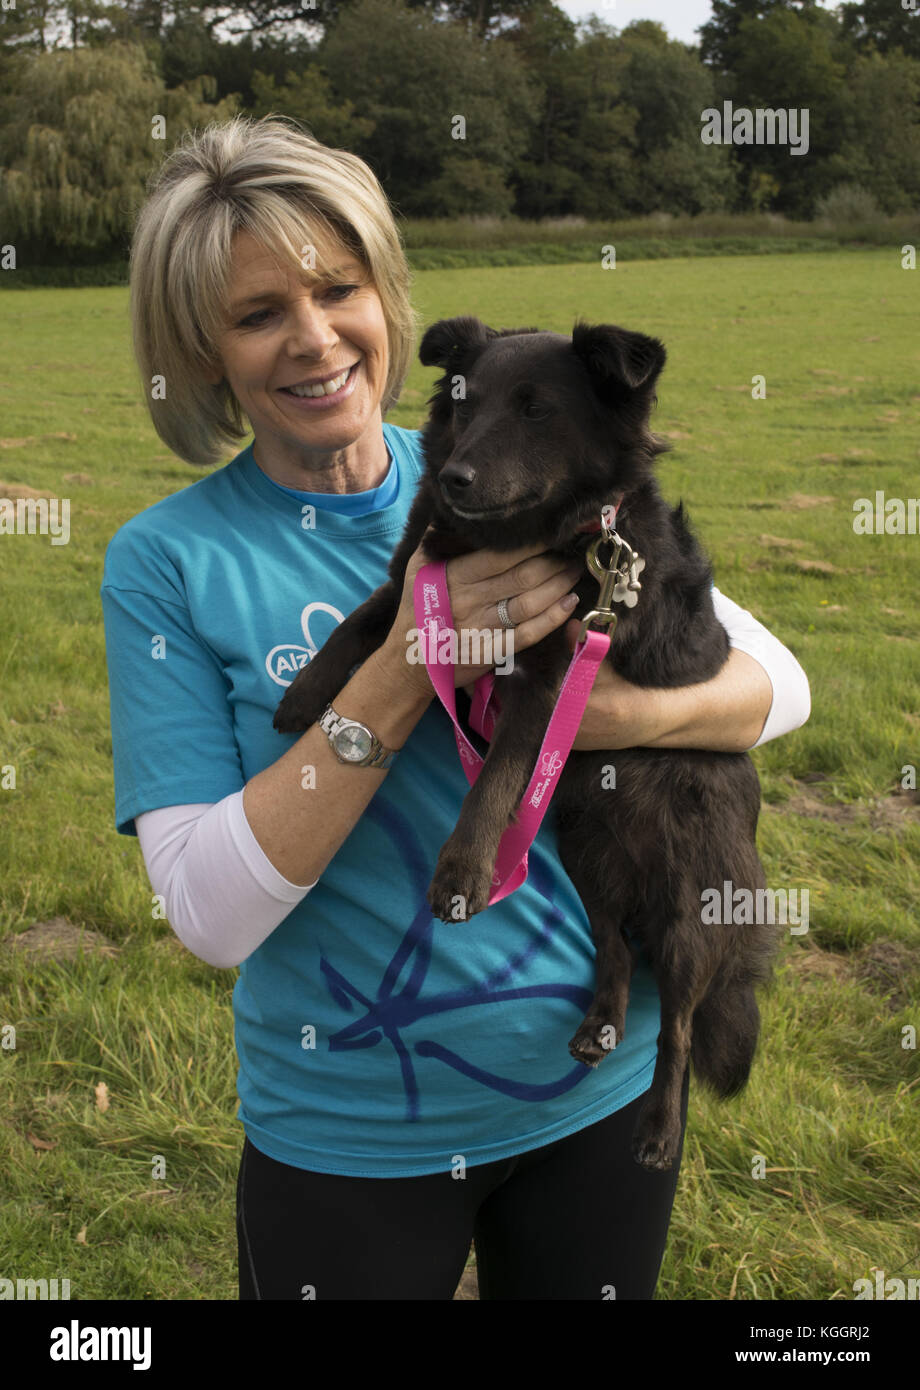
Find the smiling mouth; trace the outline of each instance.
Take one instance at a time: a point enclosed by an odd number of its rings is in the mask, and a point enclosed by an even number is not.
[[[344,388],[351,379],[358,366],[357,361],[337,376],[322,383],[314,385],[305,384],[301,386],[294,386],[278,388],[284,394],[301,399],[320,399],[336,394]]]

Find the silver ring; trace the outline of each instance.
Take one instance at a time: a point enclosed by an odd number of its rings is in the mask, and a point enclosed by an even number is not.
[[[500,599],[497,606],[498,615],[503,627],[507,629],[514,629],[518,625],[510,619],[507,606],[510,599]]]

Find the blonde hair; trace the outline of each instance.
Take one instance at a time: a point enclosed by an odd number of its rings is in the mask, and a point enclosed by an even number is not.
[[[272,116],[260,120],[244,117],[209,125],[202,133],[188,132],[153,176],[135,226],[130,259],[130,300],[134,349],[154,427],[168,447],[191,464],[212,465],[249,432],[241,409],[228,383],[210,384],[205,373],[214,369],[217,339],[229,304],[232,243],[236,231],[246,231],[294,265],[301,279],[316,278],[302,263],[303,244],[339,241],[365,266],[379,294],[387,327],[389,362],[381,403],[383,415],[398,398],[408,372],[418,321],[409,299],[410,272],[394,217],[379,181],[362,159],[344,150],[327,147],[288,118]],[[155,375],[166,380],[163,399],[153,399],[150,384]]]

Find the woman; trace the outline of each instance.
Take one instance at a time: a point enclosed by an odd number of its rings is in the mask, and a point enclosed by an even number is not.
[[[393,761],[344,763],[319,724],[300,736],[276,734],[271,719],[284,688],[341,620],[383,581],[421,473],[419,434],[382,423],[408,372],[414,331],[407,266],[384,192],[357,157],[324,147],[284,120],[236,120],[187,139],[161,167],[135,229],[131,276],[134,344],[156,431],[182,459],[210,465],[251,426],[254,441],[227,465],[133,518],[109,543],[103,581],[119,832],[138,836],[152,883],[183,943],[215,967],[240,966],[234,1001],[243,1141],[237,1198],[241,1298],[451,1299],[475,1238],[481,1298],[652,1298],[662,1257],[678,1171],[650,1174],[633,1163],[629,1142],[637,1108],[652,1079],[658,1027],[658,991],[644,961],[633,977],[625,1039],[596,1071],[572,1062],[566,1044],[593,989],[593,949],[587,917],[559,863],[548,817],[531,850],[529,877],[519,890],[466,924],[433,922],[424,895],[467,788],[451,730],[423,668],[406,661],[416,552],[392,633],[334,700],[336,714],[363,724]],[[688,690],[641,692],[602,667],[574,747],[682,746],[737,750],[768,741],[808,718],[808,683],[793,657],[752,618],[716,593],[734,651],[717,679]],[[565,598],[577,574],[549,555],[525,549],[458,556],[446,569],[456,627],[493,628],[503,599],[521,651],[569,619]],[[468,686],[483,670],[457,666],[456,681]]]

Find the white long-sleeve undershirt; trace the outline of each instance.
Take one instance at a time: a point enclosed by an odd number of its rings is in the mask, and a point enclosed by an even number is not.
[[[265,940],[315,885],[293,885],[272,865],[256,839],[246,817],[241,789],[218,802],[162,807],[136,816],[135,827],[153,891],[164,898],[167,917],[180,940],[191,952],[213,966],[223,969],[241,964]],[[716,615],[726,629],[732,647],[753,656],[768,674],[773,688],[773,701],[755,748],[803,725],[810,715],[810,694],[807,677],[794,656],[752,615],[714,588],[713,598]]]

